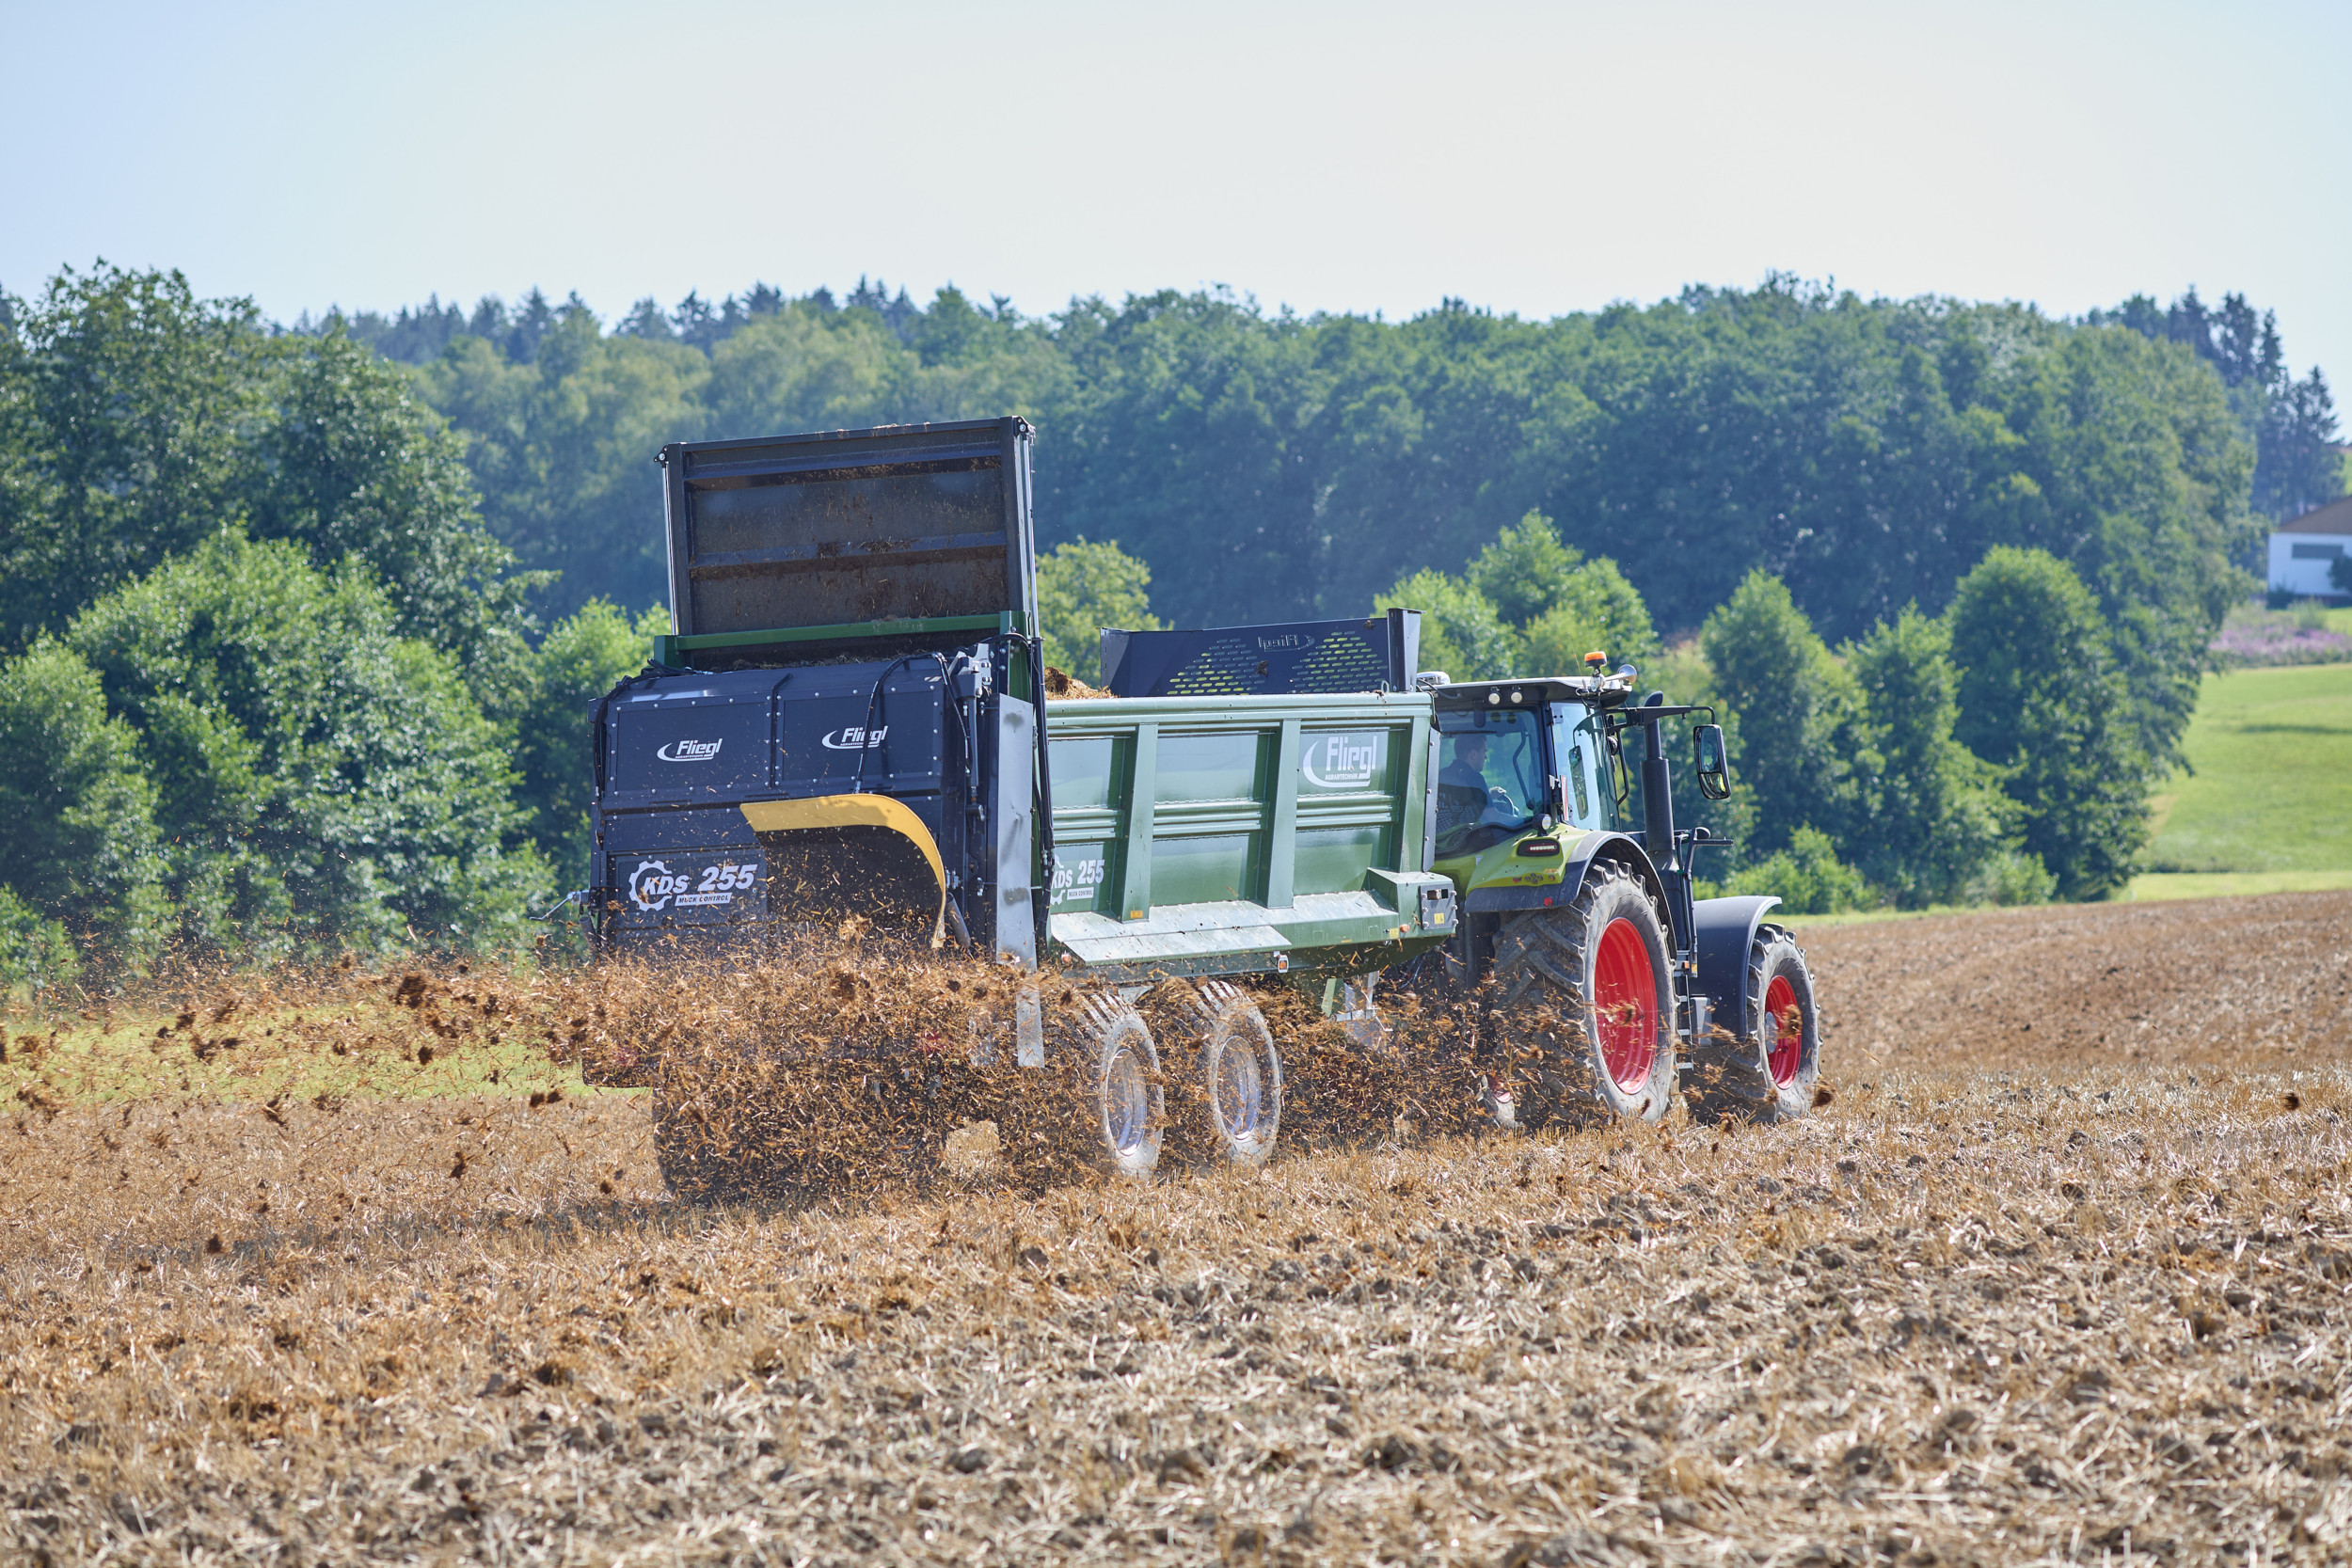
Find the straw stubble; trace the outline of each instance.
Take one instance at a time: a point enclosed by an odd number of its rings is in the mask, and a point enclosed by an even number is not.
[[[1596,1562],[2339,1560],[2352,1547],[2346,1360],[2348,1024],[2342,896],[2154,911],[2058,911],[1808,932],[1832,1023],[1833,1102],[1784,1129],[1666,1127],[1479,1140],[1391,1058],[1352,1059],[1301,1019],[1288,1153],[1259,1173],[1177,1173],[1148,1186],[1069,1180],[1042,1111],[970,1059],[1005,977],[853,944],[787,974],[517,976],[429,969],[230,984],[146,1019],[19,1031],[0,1203],[0,1542],[26,1557],[185,1561],[409,1558],[977,1560]],[[826,1071],[826,1093],[916,1058],[926,1076],[789,1124],[822,1177],[744,1203],[679,1201],[660,1180],[645,1091],[587,1086],[551,1064],[587,1059],[600,1078],[656,1075],[640,1043],[667,1022],[691,1043],[804,1035],[776,1071]],[[994,1108],[997,1153],[892,1152],[873,1136],[944,1101],[953,1114]],[[1318,1084],[1361,1095],[1348,1117],[1308,1107]],[[2229,1005],[2200,1016],[2179,974],[2201,974]]]

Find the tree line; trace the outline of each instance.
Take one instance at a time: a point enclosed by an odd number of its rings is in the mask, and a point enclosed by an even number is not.
[[[1499,531],[1532,510],[1551,518],[1566,546],[1614,563],[1671,641],[1696,628],[1752,570],[1774,575],[1832,641],[1858,638],[1911,603],[1940,614],[1963,576],[1995,546],[2042,550],[2069,564],[2099,599],[2151,756],[2173,754],[2209,639],[2260,545],[2259,500],[2282,513],[2334,494],[2333,415],[2323,378],[2288,379],[2275,322],[2233,294],[2217,312],[2186,293],[2167,311],[2141,298],[2074,324],[2020,306],[1875,300],[1774,277],[1754,291],[1694,289],[1660,303],[1532,323],[1449,302],[1406,323],[1270,311],[1219,291],[1083,300],[1042,319],[943,289],[925,308],[866,279],[845,300],[756,289],[714,309],[692,297],[669,313],[644,300],[610,333],[582,304],[484,305],[415,372],[422,398],[462,434],[491,531],[528,566],[560,573],[537,602],[556,613],[596,597],[644,605],[661,593],[654,451],[666,439],[1022,412],[1037,420],[1039,515],[1045,543],[1111,540],[1152,573],[1154,610],[1178,625],[1214,625],[1346,613],[1415,571],[1460,572]],[[355,324],[392,344],[421,317]]]
[[[2325,497],[2333,415],[2319,373],[2289,378],[2274,324],[2243,302],[2134,302],[2077,323],[2014,306],[1864,299],[1785,279],[1535,323],[1448,303],[1406,323],[1269,311],[1223,291],[1081,300],[1044,319],[943,289],[925,306],[883,286],[637,305],[609,330],[576,295],[271,325],[248,302],[199,300],[177,275],[100,267],[0,301],[0,723],[8,867],[0,899],[0,960],[17,976],[180,954],[320,954],[343,944],[513,943],[540,901],[584,878],[585,705],[642,658],[662,579],[655,450],[670,439],[1023,412],[1036,421],[1044,595],[1055,655],[1085,673],[1095,626],[1340,615],[1395,601],[1430,611],[1429,656],[1461,675],[1573,663],[1587,642],[1646,664],[1729,710],[1747,792],[1739,877],[1802,872],[1837,899],[1865,885],[1903,900],[2107,890],[2129,869],[2147,781],[2175,756],[2214,626],[2240,594],[2260,514]],[[1906,813],[1917,848],[1890,859],[1877,824]]]

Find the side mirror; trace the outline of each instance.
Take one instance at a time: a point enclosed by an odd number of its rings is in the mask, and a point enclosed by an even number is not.
[[[1701,793],[1708,800],[1725,800],[1730,792],[1724,736],[1720,725],[1708,724],[1693,727],[1694,769]]]

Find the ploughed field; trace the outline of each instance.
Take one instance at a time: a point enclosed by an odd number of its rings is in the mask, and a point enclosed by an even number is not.
[[[916,1185],[851,1161],[829,1201],[713,1208],[670,1198],[655,1165],[646,1093],[590,1088],[550,1060],[625,1048],[665,1017],[709,1031],[797,1026],[752,989],[631,998],[604,979],[419,973],[209,987],[182,1007],[12,1037],[0,1190],[0,1554],[39,1560],[999,1561],[1828,1562],[2343,1560],[2352,1552],[2351,894],[1885,921],[1803,932],[1824,1000],[1826,1105],[1785,1128],[1665,1127],[1485,1139],[1455,1133],[1375,1074],[1349,1127],[1307,1101],[1343,1078],[1304,1054],[1291,1148],[1261,1173],[1168,1174],[1148,1186],[1062,1181],[1044,1167]],[[802,988],[837,1005],[829,1027],[904,1029],[912,1008],[951,1040],[980,977],[895,973],[850,952]]]

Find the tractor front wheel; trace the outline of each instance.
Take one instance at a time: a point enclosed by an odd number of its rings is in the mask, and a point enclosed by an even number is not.
[[[1494,942],[1492,1018],[1502,1088],[1510,1090],[1513,1121],[1528,1128],[1602,1117],[1658,1121],[1670,1106],[1677,1078],[1671,959],[1662,922],[1645,887],[1621,865],[1601,860],[1590,866],[1579,896],[1564,909],[1529,911],[1507,918]]]
[[[1727,1118],[1774,1124],[1803,1117],[1811,1110],[1819,1074],[1819,1021],[1809,972],[1802,952],[1786,929],[1769,926],[1759,928],[1750,948],[1747,977],[1747,1017],[1738,1021],[1738,1037],[1721,1028],[1694,1044],[1690,1106],[1693,1119],[1716,1124]]]

